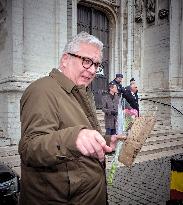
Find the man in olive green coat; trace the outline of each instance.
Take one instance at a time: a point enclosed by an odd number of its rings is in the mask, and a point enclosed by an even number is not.
[[[83,32],[73,38],[66,46],[60,61],[59,69],[53,69],[49,76],[45,77],[34,82],[26,89],[21,99],[21,139],[19,145],[19,151],[21,158],[21,182],[20,205],[55,205],[59,204],[86,205],[103,205],[107,204],[106,184],[104,163],[105,153],[110,152],[114,149],[118,138],[122,139],[126,137],[116,135],[103,138],[99,124],[97,120],[94,104],[90,95],[86,88],[94,78],[101,64],[103,44],[95,37]]]

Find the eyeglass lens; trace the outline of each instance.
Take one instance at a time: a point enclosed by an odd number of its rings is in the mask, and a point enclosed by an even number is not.
[[[80,56],[75,54],[69,53],[67,54],[71,54],[69,55],[82,59],[82,64],[85,69],[89,69],[92,65],[94,65],[96,72],[101,72],[103,68],[101,64],[99,62],[95,63],[89,58]]]

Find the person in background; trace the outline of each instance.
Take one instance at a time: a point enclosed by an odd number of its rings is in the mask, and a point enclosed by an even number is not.
[[[106,135],[111,135],[116,134],[116,127],[118,111],[119,98],[121,98],[117,95],[118,91],[116,84],[114,82],[110,82],[108,88],[108,94],[104,95],[102,99],[102,111],[105,113],[104,118],[105,123]]]
[[[126,89],[125,87],[125,90],[123,94],[123,98],[127,99],[126,100],[132,108],[137,110],[138,114],[139,117],[139,110],[138,97],[137,93],[138,89],[137,84],[135,82],[131,82],[130,87],[130,89]]]
[[[135,79],[133,78],[131,78],[130,81],[130,85],[126,87],[125,86],[125,90],[131,90],[131,84],[136,83]],[[135,94],[135,98],[138,99],[138,89],[137,89],[134,94]]]
[[[110,82],[116,84],[118,91],[118,95],[121,96],[122,95],[124,91],[124,87],[122,86],[123,74],[116,74],[116,76],[114,80]]]
[[[103,205],[107,205],[107,190],[105,174],[105,153],[112,152],[115,148],[118,139],[122,140],[127,138],[120,135],[104,136],[101,135],[101,129],[97,120],[96,111],[90,94],[87,87],[93,80],[99,70],[102,60],[102,54],[103,44],[95,37],[85,32],[81,32],[70,41],[66,45],[60,60],[60,64],[58,69],[53,69],[48,76],[42,78],[32,83],[24,92],[20,102],[21,138],[19,145],[19,152],[21,160],[21,183],[20,200],[19,205],[43,205],[47,204],[51,205],[62,204]]]
[[[130,87],[131,83],[135,83],[135,79],[133,78],[131,78],[130,81],[130,85],[129,85],[124,88],[130,90]]]

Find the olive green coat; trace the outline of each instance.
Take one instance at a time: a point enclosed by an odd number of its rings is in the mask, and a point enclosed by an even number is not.
[[[100,131],[100,127],[97,120],[94,107],[90,97],[83,86],[77,86],[59,71],[54,68],[49,76],[45,77],[34,82],[26,89],[21,99],[21,138],[19,145],[19,151],[21,158],[21,184],[20,205],[55,205],[59,204],[94,205],[106,205],[106,191],[105,172],[103,167],[100,162],[96,159],[83,156],[77,149],[75,144],[78,133],[82,128],[95,129]]]

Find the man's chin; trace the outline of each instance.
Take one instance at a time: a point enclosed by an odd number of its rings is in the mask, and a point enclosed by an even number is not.
[[[81,85],[82,85],[86,87],[92,82],[90,81],[85,82],[87,81],[85,81],[83,81],[78,84]]]

